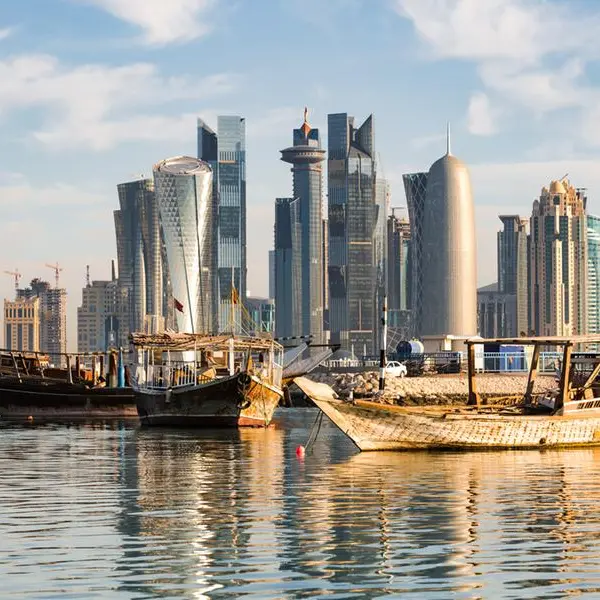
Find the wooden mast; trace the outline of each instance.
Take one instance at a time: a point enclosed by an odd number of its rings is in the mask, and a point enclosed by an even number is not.
[[[560,380],[559,393],[556,399],[555,406],[555,412],[563,408],[570,400],[570,382],[571,360],[573,345],[570,341],[564,344],[561,378]]]
[[[531,364],[529,371],[528,382],[524,400],[525,404],[530,404],[533,391],[537,374],[538,368],[540,349],[540,345],[535,343],[534,347],[532,359]]]
[[[467,341],[468,367],[468,384],[469,388],[467,405],[473,405],[480,406],[480,397],[477,391],[475,379],[476,372],[475,367],[475,343],[471,341]]]

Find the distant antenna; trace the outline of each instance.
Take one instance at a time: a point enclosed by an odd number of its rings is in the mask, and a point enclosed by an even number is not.
[[[111,278],[113,282],[115,282],[117,278],[116,275],[115,260],[113,258],[111,261]]]
[[[91,287],[90,276],[90,266],[88,265],[86,265],[86,287]]]
[[[450,127],[450,123],[448,120],[447,125],[447,130],[446,134],[447,140],[447,150],[446,154],[451,156],[451,136]]]
[[[568,173],[564,173],[566,174],[558,180],[561,182],[567,178],[569,174]]]

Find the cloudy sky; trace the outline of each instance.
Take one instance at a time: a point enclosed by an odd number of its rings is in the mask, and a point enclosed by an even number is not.
[[[247,118],[249,289],[255,295],[267,293],[267,252],[272,245],[273,199],[291,193],[290,167],[279,161],[279,150],[291,144],[292,129],[300,125],[304,105],[309,105],[311,125],[319,127],[326,139],[326,114],[346,111],[361,121],[370,113],[375,114],[376,143],[386,175],[392,183],[392,205],[405,205],[401,173],[426,168],[444,152],[445,122],[452,122],[453,152],[470,166],[477,214],[480,285],[495,281],[495,237],[499,213],[528,213],[541,186],[568,173],[574,186],[589,188],[589,210],[600,214],[600,3],[595,0],[22,0],[3,3],[0,19],[0,231],[2,242],[2,270],[20,269],[24,283],[35,276],[54,277],[46,262],[62,264],[61,283],[69,288],[69,348],[74,350],[76,315],[88,263],[93,280],[107,278],[116,253],[112,212],[117,206],[116,184],[150,173],[153,162],[175,154],[196,154],[195,122],[198,115],[215,127],[217,114],[239,114]],[[0,280],[0,290],[5,298],[13,295],[13,280],[6,274]]]

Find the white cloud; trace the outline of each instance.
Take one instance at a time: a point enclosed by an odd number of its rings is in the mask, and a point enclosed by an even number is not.
[[[435,59],[459,59],[474,63],[483,84],[488,102],[496,97],[508,107],[522,107],[540,116],[552,111],[567,108],[577,109],[583,115],[595,108],[600,98],[600,89],[587,84],[584,77],[586,65],[600,56],[600,39],[596,33],[600,25],[600,12],[596,7],[588,8],[587,14],[581,4],[576,11],[570,2],[548,2],[541,0],[395,0],[396,11],[403,17],[411,21],[419,37],[423,40]],[[474,95],[469,108],[469,121],[474,111],[479,111],[484,130],[490,130],[483,97]],[[586,140],[600,146],[600,139]],[[480,128],[476,126],[471,130],[475,133]],[[581,137],[585,139],[585,131],[581,130]]]
[[[11,27],[7,27],[5,28],[1,28],[0,31],[0,40],[4,40],[10,36],[14,33],[14,29]]]
[[[212,96],[228,93],[237,86],[238,77],[230,74],[217,74],[199,78],[162,76],[152,64],[140,63],[117,67],[95,64],[68,67],[60,63],[55,57],[47,55],[22,55],[0,61],[0,116],[24,108],[33,107],[44,109],[43,127],[31,133],[34,138],[52,147],[81,146],[99,150],[109,149],[121,141],[183,139],[183,127],[194,118],[188,114],[171,117],[146,113],[146,109],[179,101],[199,101]]]
[[[467,119],[469,132],[475,135],[480,135],[485,136],[494,134],[497,130],[495,120],[497,115],[490,105],[489,97],[485,93],[477,92],[471,96],[469,103]]]
[[[93,5],[111,14],[117,18],[129,23],[143,30],[145,43],[156,45],[162,45],[175,42],[183,42],[198,38],[208,33],[211,27],[208,21],[208,16],[216,4],[216,0],[74,0],[80,3]]]

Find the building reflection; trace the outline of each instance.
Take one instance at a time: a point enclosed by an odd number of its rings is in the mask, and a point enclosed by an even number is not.
[[[251,562],[250,548],[262,545],[272,547],[274,543],[274,525],[262,517],[266,506],[272,511],[272,499],[281,495],[282,432],[276,429],[239,431],[224,430],[208,433],[149,430],[141,429],[125,450],[129,454],[123,462],[121,473],[122,507],[119,524],[124,546],[118,569],[123,573],[121,588],[161,598],[167,589],[171,595],[208,599],[210,592],[242,575],[236,572],[237,566]]]

